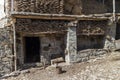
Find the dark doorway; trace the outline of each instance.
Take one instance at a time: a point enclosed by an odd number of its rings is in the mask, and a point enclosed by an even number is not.
[[[25,37],[25,63],[31,63],[40,62],[40,41],[39,37]]]

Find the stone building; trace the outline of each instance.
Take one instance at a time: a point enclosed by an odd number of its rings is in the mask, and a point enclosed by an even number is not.
[[[0,21],[0,74],[2,75],[13,71],[22,68],[24,65],[32,63],[43,63],[49,65],[51,64],[51,60],[58,57],[62,57],[65,62],[68,63],[80,62],[85,61],[89,59],[93,56],[96,56],[104,54],[109,50],[113,51],[116,47],[114,42],[120,38],[119,34],[120,27],[119,29],[120,24],[119,22],[120,16],[119,11],[120,13],[120,1],[118,0],[84,0],[3,0],[5,4],[1,7],[4,7],[3,11],[5,15]]]

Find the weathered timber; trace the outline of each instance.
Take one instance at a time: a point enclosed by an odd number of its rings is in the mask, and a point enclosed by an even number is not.
[[[41,14],[37,13],[23,12],[12,12],[11,15],[16,18],[27,18],[38,19],[42,19],[55,20],[71,20],[69,21],[78,20],[107,20],[111,18],[112,14],[112,13],[101,14],[97,14],[85,15],[72,15],[58,14]]]

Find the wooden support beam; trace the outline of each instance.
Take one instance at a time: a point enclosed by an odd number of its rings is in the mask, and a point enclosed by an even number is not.
[[[113,21],[116,21],[116,13],[115,15],[116,11],[115,2],[115,0],[113,0]]]
[[[46,34],[66,34],[67,32],[67,30],[63,31],[53,31],[41,32],[22,32],[22,34],[27,34],[36,35],[39,34],[37,35]]]
[[[11,12],[15,11],[14,10],[14,0],[11,0]]]
[[[112,14],[111,13],[105,14],[98,14],[84,15],[73,15],[59,14],[42,14],[38,13],[24,12],[12,12],[11,15],[16,18],[26,18],[39,19],[45,19],[50,20],[48,19],[53,20],[68,20],[72,21],[77,20],[108,20],[110,16],[111,18]]]
[[[17,70],[17,57],[16,44],[16,33],[15,24],[13,22],[13,32],[14,44],[14,66],[16,72]]]
[[[105,35],[105,33],[80,33],[76,35],[80,36],[78,35],[84,35],[88,36],[93,35]]]

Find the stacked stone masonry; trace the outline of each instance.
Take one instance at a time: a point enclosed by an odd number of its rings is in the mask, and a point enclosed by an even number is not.
[[[106,31],[107,21],[103,21],[105,20],[101,21],[80,21],[77,28],[77,33],[79,33],[79,35],[104,35]]]
[[[13,9],[13,11],[20,12],[38,13],[43,14],[47,13],[48,14],[60,14],[60,16],[65,13],[66,14],[71,14],[66,18],[69,18],[69,20],[58,20],[60,19],[55,20],[51,19],[52,20],[40,19],[29,19],[17,18],[13,16],[10,15],[12,10],[11,5],[12,7],[12,2],[9,1],[11,0],[5,0],[5,11],[8,25],[11,25],[11,20],[14,20],[12,19],[13,17],[15,21],[12,22],[12,26],[4,26],[4,28],[0,28],[0,33],[1,31],[0,38],[0,76],[1,76],[6,73],[8,73],[14,70],[15,68],[15,54],[14,50],[16,49],[17,53],[16,54],[17,60],[17,64],[16,66],[18,67],[25,64],[24,61],[24,37],[29,36],[36,37],[40,38],[41,46],[41,55],[40,53],[41,62],[48,64],[50,64],[51,56],[54,54],[61,54],[62,52],[62,56],[65,60],[65,61],[69,63],[74,62],[79,62],[86,61],[94,57],[104,54],[108,52],[107,49],[112,50],[115,48],[115,44],[116,26],[116,22],[108,20],[108,18],[111,19],[112,15],[110,17],[108,16],[103,16],[107,18],[106,20],[86,20],[88,19],[77,21],[77,19],[76,19],[74,24],[74,21],[70,20],[70,15],[92,14],[94,14],[112,12],[112,4],[111,0],[109,0],[103,4],[102,0],[90,0],[92,1],[84,0],[33,0],[14,0]],[[13,27],[15,27],[15,33],[16,31],[15,37],[13,34]],[[13,40],[13,36],[16,38],[16,41],[17,42],[13,42],[14,40]],[[17,48],[13,48],[13,45],[15,44],[16,43],[16,47]],[[99,16],[98,18],[95,19],[99,19]],[[119,5],[119,3],[116,4]],[[119,2],[118,0],[116,1]]]
[[[44,20],[30,19],[17,19],[16,26],[16,31],[18,32],[22,32],[20,31],[25,32],[34,32],[32,33],[37,32],[43,32],[52,31],[50,32],[54,31],[52,32],[56,31],[60,31],[58,32],[63,31],[67,31],[67,23],[70,21],[66,21],[54,20]]]
[[[43,13],[56,14],[63,13],[63,6],[62,8],[63,4],[63,0],[15,0],[14,5],[14,10],[17,12],[30,12],[39,13]]]
[[[75,0],[68,0],[70,1],[66,0],[14,0],[13,5],[13,10],[16,12],[26,12],[39,13],[54,14],[64,14],[62,13],[67,14],[79,15],[82,14],[98,14],[107,13],[111,13],[113,9],[112,6],[113,6],[112,4],[112,0],[102,1],[104,0],[90,0],[92,1],[84,0],[79,0],[73,1]],[[119,12],[120,11],[119,7],[120,1],[115,0],[117,1],[116,4],[116,12]]]
[[[10,27],[7,27],[3,29],[0,29],[0,75],[2,75],[6,73],[8,73],[12,71],[13,71],[13,59],[12,46],[13,42],[12,37],[12,31]]]

